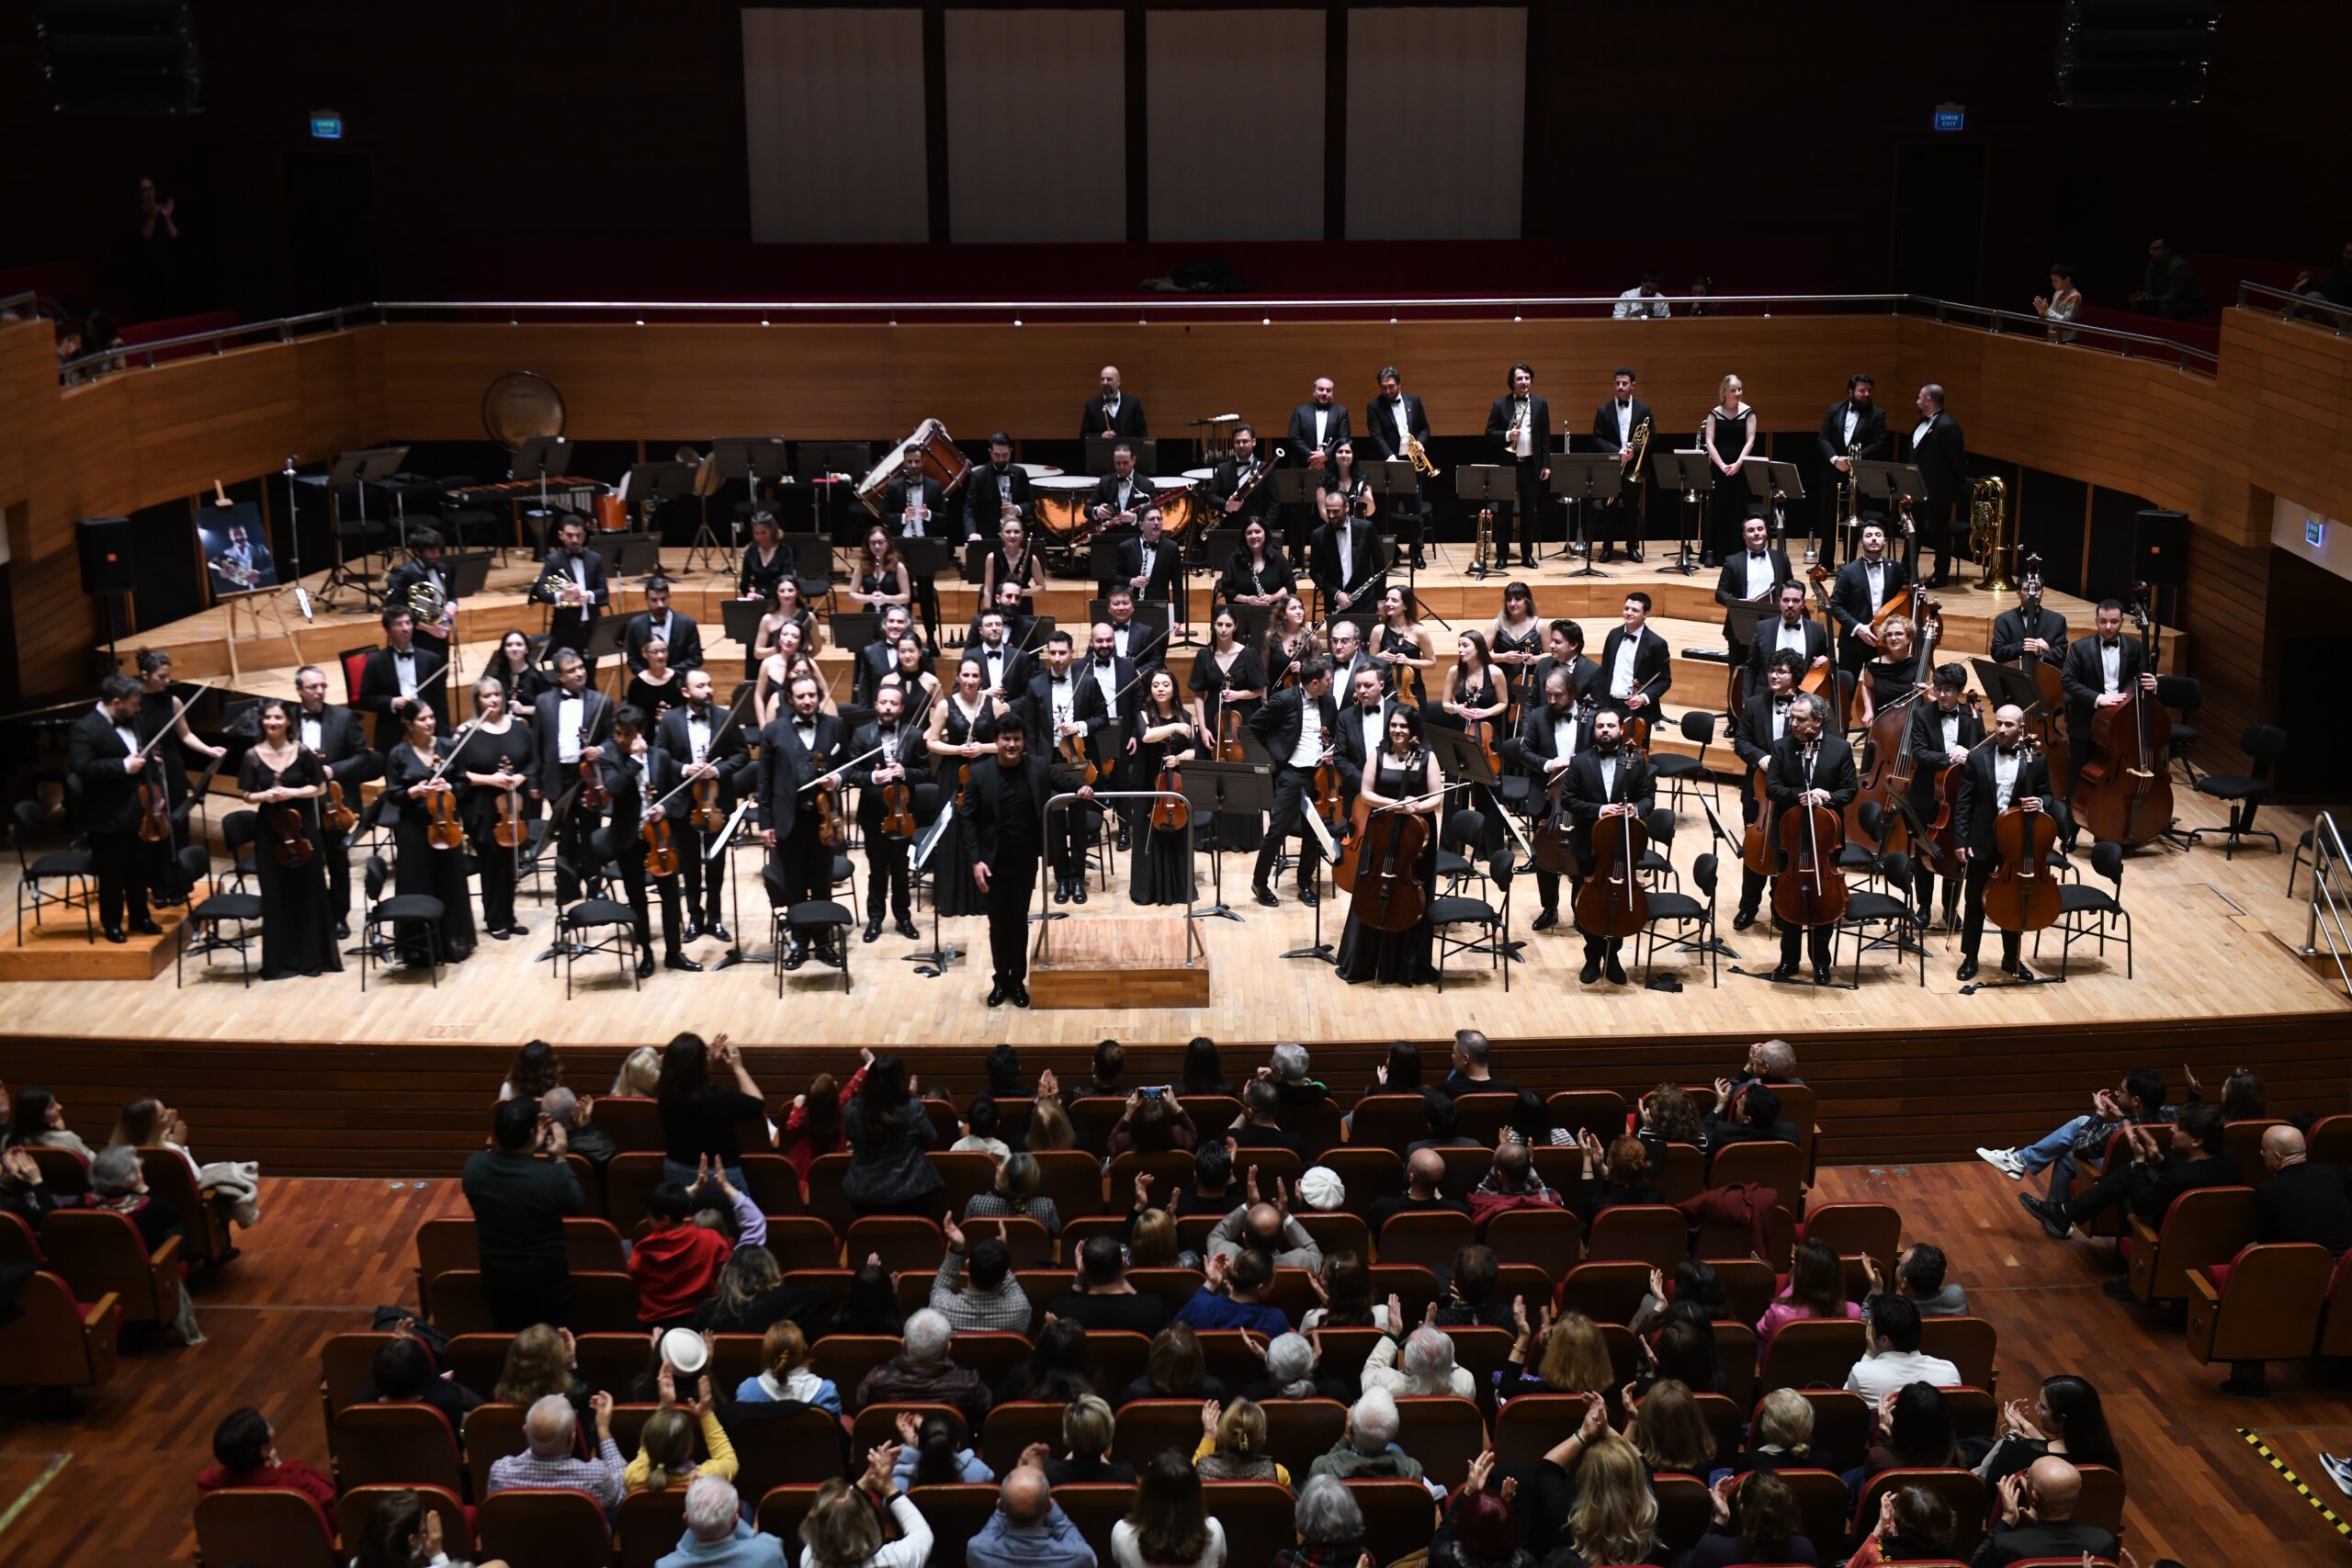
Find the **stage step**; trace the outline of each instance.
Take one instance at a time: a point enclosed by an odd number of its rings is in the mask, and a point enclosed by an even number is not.
[[[28,921],[0,943],[0,982],[150,980],[170,966],[182,934],[183,910],[166,908],[153,911],[162,934],[150,936],[132,932],[124,943],[116,944],[88,934],[80,908],[62,908],[51,906],[38,927]]]

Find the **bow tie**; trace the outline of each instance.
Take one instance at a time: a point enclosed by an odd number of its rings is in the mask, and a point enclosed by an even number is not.
[[[1767,556],[1767,552],[1760,550],[1751,550],[1747,553],[1749,559],[1758,561],[1765,559]]]
[[[1627,410],[1631,407],[1628,400],[1618,400],[1615,405],[1621,411]]]
[[[1106,653],[1095,655],[1095,663],[1098,668],[1109,668],[1113,664],[1112,656]]]

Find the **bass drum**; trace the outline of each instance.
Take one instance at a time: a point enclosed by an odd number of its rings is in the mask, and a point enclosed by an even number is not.
[[[1193,533],[1214,525],[1211,521],[1215,509],[1206,491],[1188,477],[1154,477],[1151,481],[1157,491],[1156,499],[1162,513],[1163,536],[1180,540],[1188,539]]]
[[[1044,542],[1067,547],[1076,539],[1086,524],[1085,507],[1095,488],[1096,479],[1086,476],[1057,474],[1033,478],[1032,484],[1039,529]]]

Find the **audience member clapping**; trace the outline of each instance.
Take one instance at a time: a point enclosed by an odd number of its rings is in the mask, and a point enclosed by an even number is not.
[[[843,1114],[851,1157],[842,1179],[842,1192],[852,1211],[858,1215],[937,1213],[932,1197],[944,1186],[944,1179],[924,1155],[936,1138],[930,1118],[916,1095],[917,1083],[894,1054],[876,1056],[865,1069],[865,1083]]]
[[[948,1319],[934,1309],[923,1309],[907,1318],[900,1353],[865,1373],[856,1392],[854,1404],[861,1409],[875,1404],[940,1404],[953,1406],[963,1412],[969,1427],[977,1430],[992,1400],[975,1371],[956,1365],[949,1351],[953,1330]]]
[[[1549,1187],[1534,1170],[1531,1151],[1525,1144],[1508,1140],[1497,1148],[1490,1171],[1470,1195],[1469,1204],[1474,1225],[1481,1237],[1496,1214],[1521,1209],[1561,1207],[1560,1193]]]
[[[1311,1474],[1332,1475],[1342,1480],[1377,1478],[1424,1480],[1422,1467],[1398,1442],[1402,1421],[1397,1404],[1386,1389],[1375,1386],[1363,1392],[1351,1408],[1342,1438],[1312,1463]]]
[[[1489,1449],[1471,1463],[1464,1484],[1455,1491],[1428,1551],[1430,1568],[1535,1568],[1535,1560],[1522,1544],[1522,1526],[1515,1505],[1519,1487],[1515,1478],[1505,1478],[1496,1489],[1487,1488],[1496,1458]]]
[[[1626,1433],[1652,1472],[1707,1475],[1716,1456],[1711,1431],[1689,1385],[1674,1378],[1653,1382],[1636,1405]]]
[[[1363,1258],[1352,1251],[1339,1251],[1327,1256],[1320,1269],[1307,1276],[1319,1304],[1306,1312],[1299,1326],[1305,1332],[1322,1327],[1392,1327],[1385,1303],[1374,1303],[1372,1273]]]
[[[379,1493],[356,1539],[346,1539],[344,1544],[350,1551],[352,1568],[469,1568],[447,1555],[441,1513],[426,1506],[421,1495],[413,1490],[401,1489]],[[476,1568],[507,1568],[503,1559],[479,1564]]]
[[[1113,1559],[1119,1568],[1218,1568],[1227,1561],[1222,1524],[1206,1511],[1201,1477],[1179,1452],[1170,1449],[1156,1456],[1143,1470],[1135,1504],[1128,1514],[1113,1526]]]
[[[1324,1398],[1345,1403],[1354,1398],[1361,1385],[1320,1371],[1320,1334],[1284,1333],[1268,1341],[1244,1329],[1243,1343],[1264,1362],[1264,1375],[1243,1389],[1244,1397],[1261,1404],[1278,1399],[1288,1400]]]
[[[1772,1336],[1786,1322],[1816,1317],[1860,1318],[1860,1307],[1847,1296],[1843,1261],[1834,1250],[1817,1240],[1800,1242],[1793,1253],[1787,1285],[1775,1298],[1755,1327],[1760,1348],[1768,1345]]]
[[[900,1412],[894,1422],[899,1441],[893,1478],[900,1487],[957,1483],[984,1483],[995,1481],[994,1473],[971,1449],[959,1444],[957,1425],[944,1416],[933,1415],[920,1418],[912,1412]]]
[[[662,1490],[704,1475],[732,1483],[739,1465],[727,1432],[715,1414],[711,1382],[706,1373],[696,1377],[695,1398],[681,1404],[676,1374],[666,1362],[658,1373],[658,1406],[641,1430],[639,1450],[624,1474],[628,1491]],[[708,1459],[697,1465],[693,1458],[694,1439],[698,1427]]]
[[[647,1191],[643,1204],[656,1229],[638,1239],[628,1258],[628,1269],[638,1288],[639,1322],[655,1326],[689,1324],[718,1285],[719,1273],[737,1245],[764,1246],[765,1218],[707,1155],[693,1190],[665,1179]]]
[[[1116,1330],[1156,1334],[1166,1322],[1166,1304],[1159,1296],[1138,1293],[1125,1277],[1127,1260],[1118,1241],[1111,1235],[1089,1235],[1080,1247],[1072,1290],[1054,1298],[1047,1305],[1048,1317],[1072,1321],[1092,1330]],[[1146,1217],[1165,1212],[1146,1209],[1138,1217],[1135,1231],[1140,1235]],[[1174,1230],[1171,1221],[1167,1228],[1172,1245]]]
[[[812,1077],[806,1090],[795,1097],[777,1141],[777,1149],[792,1165],[805,1187],[817,1156],[842,1152],[847,1147],[844,1119],[847,1107],[862,1090],[872,1052],[861,1048],[862,1066],[846,1083],[838,1083],[831,1073],[820,1072]]]
[[[928,1298],[931,1309],[943,1314],[956,1330],[998,1330],[1026,1334],[1033,1315],[1033,1305],[1012,1272],[1011,1253],[1003,1241],[991,1236],[970,1245],[951,1213],[943,1216],[942,1226],[946,1247]]]
[[[1554,1318],[1549,1303],[1543,1304],[1541,1322],[1531,1325],[1523,1298],[1515,1303],[1516,1340],[1508,1359],[1514,1370],[1498,1389],[1498,1400],[1532,1393],[1604,1393],[1614,1388],[1610,1353],[1598,1324],[1582,1313],[1569,1312]]]
[[[577,1419],[570,1401],[559,1394],[545,1395],[528,1407],[523,1423],[526,1451],[494,1460],[489,1471],[489,1494],[512,1489],[575,1489],[589,1493],[613,1516],[625,1495],[627,1465],[613,1438],[610,1424],[613,1402],[609,1394],[598,1392],[591,1400],[596,1439],[594,1459],[577,1457]]]
[[[1396,1396],[1439,1396],[1475,1397],[1477,1391],[1474,1373],[1457,1363],[1452,1337],[1425,1319],[1423,1325],[1400,1341],[1394,1326],[1374,1344],[1360,1374],[1363,1390],[1385,1389]],[[1397,1297],[1389,1296],[1388,1314],[1391,1325],[1401,1324],[1402,1308]],[[1434,1317],[1434,1304],[1428,1317]]]
[[[126,1104],[109,1138],[109,1145],[168,1148],[183,1161],[196,1185],[219,1211],[243,1227],[251,1228],[261,1221],[257,1202],[258,1165],[253,1162],[199,1162],[190,1150],[188,1126],[179,1113],[154,1097],[142,1097]],[[237,1253],[233,1248],[215,1261],[227,1261]]]
[[[1207,1260],[1206,1280],[1179,1310],[1175,1323],[1210,1329],[1244,1327],[1270,1336],[1286,1331],[1291,1325],[1282,1309],[1270,1303],[1275,1268],[1270,1254],[1253,1249],[1233,1256],[1213,1253]]]
[[[1217,1400],[1204,1400],[1201,1409],[1202,1438],[1192,1457],[1195,1468],[1204,1479],[1222,1481],[1272,1480],[1284,1485],[1290,1484],[1290,1474],[1267,1450],[1268,1422],[1262,1407],[1243,1397],[1221,1408]]]
[[[1976,1469],[1987,1484],[1996,1487],[2045,1455],[2059,1455],[2076,1466],[2099,1464],[2120,1472],[2123,1465],[2096,1387],[2081,1377],[2063,1374],[2044,1380],[2029,1412],[2022,1401],[2011,1401],[2002,1411],[1996,1440]]]
[[[1816,1563],[1819,1560],[1815,1545],[1801,1532],[1801,1514],[1794,1488],[1772,1471],[1754,1471],[1743,1476],[1724,1478],[1713,1487],[1711,1525],[1697,1545],[1677,1557],[1675,1568],[1723,1568],[1735,1563]]]
[[[1437,1304],[1433,1323],[1442,1328],[1478,1326],[1516,1329],[1516,1317],[1513,1302],[1497,1298],[1500,1264],[1492,1249],[1476,1243],[1458,1250],[1446,1281],[1445,1298]]]
[[[808,1341],[797,1325],[788,1320],[775,1323],[764,1334],[762,1348],[762,1371],[741,1382],[734,1396],[738,1404],[796,1402],[838,1416],[842,1413],[841,1395],[835,1383],[812,1371]]]
[[[707,1046],[699,1036],[687,1032],[673,1038],[664,1051],[655,1095],[664,1140],[664,1177],[682,1185],[700,1178],[704,1160],[716,1162],[737,1189],[745,1187],[737,1126],[743,1122],[763,1122],[765,1112],[759,1088],[750,1076],[739,1050],[723,1032]],[[717,1079],[719,1073],[729,1075],[724,1083]]]
[[[801,1526],[802,1568],[924,1568],[934,1540],[929,1524],[895,1479],[899,1445],[883,1443],[869,1452],[865,1472],[854,1487],[837,1479],[823,1483]],[[895,1540],[884,1540],[882,1520],[885,1515],[899,1532]]]
[[[1146,1372],[1129,1383],[1120,1398],[1123,1404],[1139,1399],[1183,1398],[1224,1400],[1227,1394],[1221,1381],[1207,1373],[1205,1354],[1191,1324],[1181,1316],[1154,1337],[1148,1351]]]
[[[982,1529],[965,1545],[967,1568],[1096,1568],[1097,1557],[1073,1523],[1050,1495],[1050,1485],[1041,1467],[1025,1461],[1007,1474],[1001,1485],[997,1507]]]
[[[448,1422],[453,1436],[463,1432],[466,1415],[482,1402],[481,1396],[450,1378],[437,1375],[429,1351],[415,1336],[413,1321],[402,1318],[396,1325],[390,1337],[379,1347],[371,1361],[370,1383],[357,1395],[356,1404],[422,1404],[438,1411]]]

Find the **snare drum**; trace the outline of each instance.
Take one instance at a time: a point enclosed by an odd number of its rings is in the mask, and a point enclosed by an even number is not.
[[[1163,536],[1182,540],[1192,531],[1212,525],[1210,521],[1214,509],[1205,492],[1195,488],[1190,477],[1153,476],[1151,481],[1157,492],[1156,501],[1161,511]]]
[[[595,496],[596,528],[599,532],[607,533],[628,532],[627,502],[620,495],[608,492]]]
[[[1056,474],[1032,479],[1039,529],[1046,540],[1065,544],[1073,542],[1086,525],[1086,508],[1097,480],[1088,476]]]

